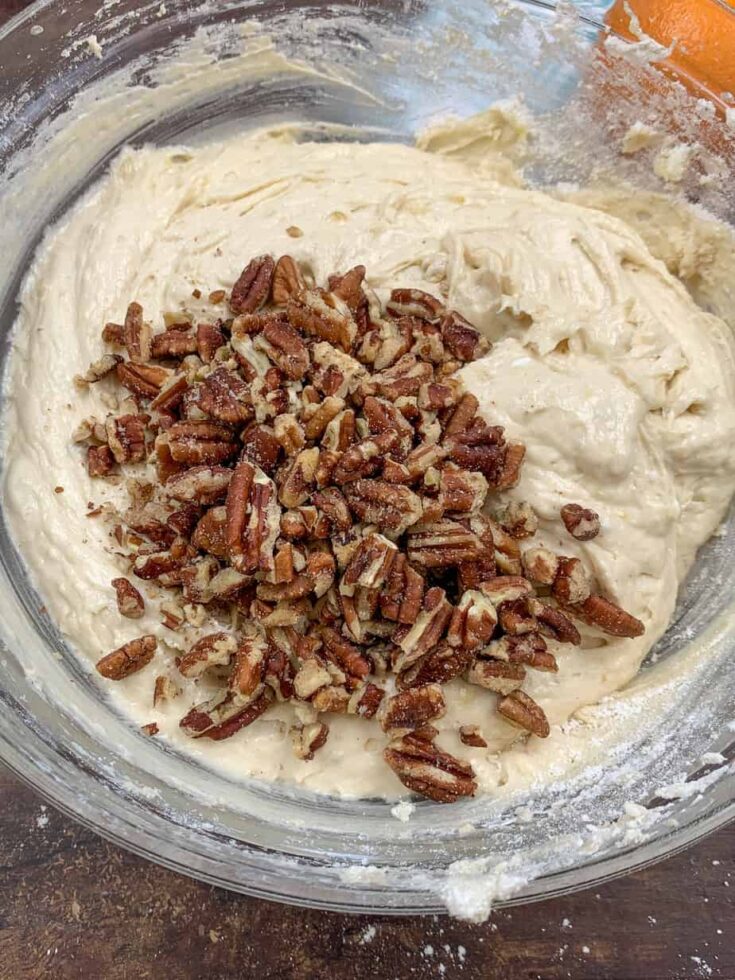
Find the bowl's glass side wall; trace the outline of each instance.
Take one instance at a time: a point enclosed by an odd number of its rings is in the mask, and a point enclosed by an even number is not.
[[[38,3],[0,35],[0,172],[4,184],[0,236],[0,356],[7,361],[20,281],[45,228],[89,186],[124,142],[195,140],[228,126],[250,127],[289,119],[310,120],[321,139],[320,123],[342,124],[341,138],[411,139],[417,129],[449,111],[463,116],[520,93],[541,119],[544,152],[532,161],[536,179],[582,179],[601,157],[618,166],[607,123],[600,119],[600,77],[609,84],[616,66],[589,63],[599,41],[597,25],[554,18],[550,5],[539,3],[494,5],[470,0],[459,7],[416,0],[371,3],[227,2],[196,4],[183,0],[147,3],[123,0],[106,10],[89,0]],[[91,723],[102,694],[47,620],[0,521],[0,588],[2,653],[0,755],[51,799],[103,833],[156,860],[219,884],[271,897],[337,908],[413,911],[440,908],[446,867],[455,860],[481,855],[486,863],[471,874],[479,877],[502,862],[533,879],[518,895],[521,900],[574,887],[629,869],[685,844],[720,823],[732,809],[733,779],[725,778],[666,811],[677,823],[652,823],[649,840],[634,842],[615,821],[626,799],[651,799],[651,787],[696,770],[697,754],[712,746],[731,752],[735,660],[728,627],[711,627],[713,653],[672,696],[672,713],[687,720],[685,732],[664,727],[621,739],[620,757],[634,745],[641,763],[639,777],[602,795],[590,776],[548,795],[533,824],[524,829],[498,801],[475,801],[457,808],[420,804],[409,828],[399,825],[382,802],[330,802],[282,787],[236,786],[141,737],[110,709],[101,724]],[[735,598],[729,570],[735,547],[731,521],[727,535],[713,543],[681,605],[700,634]],[[243,24],[256,15],[287,59],[276,72],[240,55],[253,39]],[[598,822],[614,821],[608,834],[582,857],[567,846],[574,836],[585,841],[585,814],[593,808]],[[101,113],[94,92],[114,79],[118,94],[112,112]],[[639,81],[627,77],[616,112],[623,119],[626,99],[641,98]],[[682,630],[672,633],[662,655],[682,648],[692,637]],[[187,63],[186,83],[168,69],[171,50]],[[650,177],[626,161],[625,176],[645,184]],[[362,863],[382,869],[362,875],[342,870]],[[317,71],[302,72],[293,59],[311,60]],[[87,39],[93,34],[103,50],[99,60]],[[165,114],[157,97],[162,86],[168,93]],[[472,824],[472,833],[456,834],[461,824]],[[590,123],[580,136],[580,112]],[[98,124],[81,129],[82,116]],[[708,711],[696,710],[706,695]]]

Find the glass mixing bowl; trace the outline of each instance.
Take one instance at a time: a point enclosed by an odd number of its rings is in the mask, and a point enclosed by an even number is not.
[[[735,646],[733,625],[735,525],[731,519],[705,549],[682,593],[674,622],[637,678],[602,768],[587,768],[525,800],[474,799],[448,808],[420,801],[408,824],[396,820],[383,800],[331,800],[283,785],[232,782],[142,735],[104,701],[105,693],[48,620],[10,538],[4,517],[0,523],[1,755],[11,768],[57,806],[105,836],[159,863],[227,888],[273,899],[334,909],[391,913],[450,911],[479,920],[495,901],[527,901],[586,886],[664,857],[720,826],[735,814],[734,789]],[[649,167],[618,152],[620,132],[639,113],[700,144],[704,175],[728,172],[727,137],[709,103],[697,101],[696,85],[683,89],[601,39],[599,4],[553,5],[537,0],[451,4],[411,0],[348,3],[160,0],[119,0],[98,6],[93,0],[40,0],[0,30],[0,163],[3,195],[0,228],[0,315],[3,363],[10,352],[19,284],[45,228],[68,208],[124,143],[201,141],[222,130],[298,119],[312,138],[409,140],[428,122],[450,112],[464,116],[520,94],[537,121],[524,172],[536,183],[584,183],[601,172],[659,191]],[[727,180],[692,180],[682,191],[726,220],[734,214]],[[667,664],[666,710],[650,718],[644,693]],[[283,55],[275,69],[257,52],[270,42]],[[732,297],[702,294],[701,301],[725,308]]]

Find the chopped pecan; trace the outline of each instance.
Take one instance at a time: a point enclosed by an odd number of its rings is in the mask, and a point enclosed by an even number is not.
[[[111,449],[106,445],[101,446],[89,446],[87,450],[87,469],[90,477],[103,477],[109,475],[115,468],[115,459]]]
[[[415,354],[405,353],[396,363],[379,373],[374,374],[368,383],[371,393],[375,393],[394,403],[398,398],[417,395],[421,387],[433,377],[433,371],[430,364],[417,358]]]
[[[270,688],[266,687],[257,698],[243,705],[240,699],[231,692],[193,707],[181,721],[180,726],[186,734],[195,738],[204,737],[214,740],[221,740],[231,737],[243,728],[251,724],[266,711],[272,702],[273,696]]]
[[[382,614],[385,618],[404,624],[413,624],[421,610],[425,588],[424,578],[409,565],[405,554],[398,552],[393,557],[385,584],[381,592],[379,601]]]
[[[268,475],[272,475],[276,468],[280,455],[280,445],[277,439],[273,428],[267,425],[259,423],[252,423],[244,429],[240,436],[243,446],[241,459],[247,459],[264,471]]]
[[[81,387],[98,382],[110,374],[123,359],[118,355],[112,354],[104,354],[102,357],[90,364],[86,372],[80,378],[75,378],[75,382]]]
[[[465,318],[455,311],[449,311],[442,318],[439,324],[444,344],[450,355],[458,360],[465,362],[473,361],[487,353],[490,349],[490,343]]]
[[[203,465],[190,468],[169,478],[166,482],[166,492],[175,499],[186,503],[195,502],[202,505],[213,504],[225,498],[234,471],[222,466],[211,466]]]
[[[442,689],[439,684],[434,683],[419,687],[412,687],[384,701],[380,713],[380,723],[385,732],[394,732],[403,729],[413,730],[443,716],[447,710]]]
[[[254,312],[262,306],[270,294],[272,281],[275,269],[275,263],[271,256],[265,255],[254,259],[247,265],[235,283],[233,287],[230,299],[230,308],[237,314],[249,314]]]
[[[479,538],[470,530],[460,523],[450,520],[442,520],[428,525],[422,524],[409,531],[407,550],[409,560],[426,569],[444,569],[482,558],[485,550]],[[393,487],[394,493],[403,488]]]
[[[191,420],[174,423],[167,431],[168,443],[173,460],[190,466],[217,464],[233,456],[237,451],[237,446],[233,439],[232,429],[223,423],[205,420]]]
[[[471,422],[476,416],[479,407],[479,403],[476,397],[469,392],[464,394],[456,405],[447,422],[444,427],[444,438],[449,439],[458,436],[465,431]]]
[[[356,325],[345,305],[344,312],[330,305],[328,294],[323,295],[316,291],[307,290],[303,292],[298,301],[289,300],[286,310],[289,321],[296,329],[333,345],[348,353],[351,349],[356,333]]]
[[[213,360],[217,351],[225,344],[225,337],[218,325],[205,323],[199,323],[196,330],[197,351],[202,361],[207,364]]]
[[[393,364],[410,351],[413,341],[413,335],[408,317],[397,320],[382,320],[377,326],[373,326],[363,334],[357,354],[358,358],[364,363],[371,364],[376,371],[381,371]]]
[[[562,605],[572,605],[583,602],[590,596],[591,587],[589,574],[580,560],[575,558],[559,557],[557,570],[552,587],[552,593],[555,599]]]
[[[274,304],[284,307],[291,300],[297,300],[306,288],[306,283],[299,267],[290,255],[283,255],[278,260],[275,266],[271,289],[271,297]]]
[[[580,604],[570,608],[570,612],[576,617],[589,625],[597,628],[610,635],[631,638],[641,636],[645,631],[644,624],[639,620],[609,600],[600,595],[593,594]]]
[[[320,438],[331,421],[337,417],[343,410],[345,406],[344,400],[335,396],[327,396],[323,401],[304,410],[302,417],[305,435],[308,440],[316,440]]]
[[[494,577],[481,583],[480,588],[483,594],[494,604],[496,608],[505,603],[512,602],[533,594],[533,589],[529,581],[519,576],[502,575]]]
[[[359,479],[346,485],[344,489],[345,496],[352,512],[363,522],[375,524],[398,536],[422,518],[421,499],[406,486],[393,485],[381,480]]]
[[[247,385],[232,371],[225,367],[219,367],[206,377],[198,389],[198,405],[201,410],[212,418],[230,425],[240,424],[252,416],[250,391]]]
[[[412,626],[402,626],[393,634],[393,639],[401,651],[394,663],[394,671],[399,674],[413,664],[436,645],[442,638],[451,619],[452,609],[443,589],[433,586],[425,593],[421,610]]]
[[[312,378],[314,386],[324,394],[345,398],[359,387],[368,377],[368,373],[363,365],[349,354],[335,348],[330,342],[318,342],[312,346]]]
[[[154,359],[179,359],[191,354],[197,353],[198,349],[197,337],[192,333],[179,330],[168,330],[163,333],[154,335],[151,341],[151,350],[150,357]]]
[[[521,664],[543,672],[558,672],[558,665],[556,659],[548,650],[543,637],[535,633],[526,633],[516,636],[505,636],[495,643],[490,645],[483,654],[498,656],[512,664]],[[502,646],[503,650],[498,649]]]
[[[331,293],[339,299],[343,300],[354,314],[357,310],[364,298],[362,286],[366,271],[364,265],[357,265],[344,274],[330,276],[328,284]]]
[[[426,475],[429,470],[433,469],[438,473],[435,468],[443,461],[447,454],[447,449],[440,445],[423,442],[410,451],[406,458],[405,463],[410,475],[414,479]]]
[[[207,670],[216,666],[224,666],[228,665],[237,647],[237,642],[233,636],[224,632],[219,632],[205,636],[191,647],[189,651],[178,660],[178,671],[184,676],[192,678],[199,677]]]
[[[397,681],[398,688],[402,689],[434,683],[445,684],[464,673],[470,666],[474,658],[473,651],[452,647],[447,643],[439,643],[419,660],[399,674]]]
[[[518,635],[536,631],[540,627],[529,607],[530,603],[528,599],[521,598],[504,602],[499,606],[498,613],[500,627],[507,633],[513,635]]]
[[[169,373],[165,368],[147,364],[135,364],[128,362],[119,362],[116,367],[116,376],[121,385],[142,398],[150,399],[155,398],[169,377]]]
[[[173,374],[156,396],[151,402],[151,408],[156,410],[160,413],[170,413],[177,409],[181,404],[189,389],[189,384],[186,375],[177,376]]]
[[[294,752],[298,758],[307,761],[313,759],[315,752],[325,744],[329,733],[329,726],[320,722],[304,725],[298,724],[291,727],[290,735]]]
[[[354,410],[346,409],[340,413],[327,424],[321,442],[323,449],[340,453],[344,453],[354,442],[356,428]]]
[[[395,447],[399,440],[398,434],[393,429],[363,440],[348,449],[339,458],[332,475],[333,481],[341,485],[369,476],[378,470],[382,464],[382,459],[385,454]]]
[[[554,583],[559,565],[559,559],[553,552],[543,547],[534,547],[526,550],[522,555],[522,565],[525,576],[531,581],[538,584],[550,586]]]
[[[453,802],[462,797],[473,796],[478,788],[472,767],[439,748],[432,742],[413,733],[391,742],[384,752],[385,760],[406,787],[436,802],[445,803]]]
[[[459,727],[459,737],[461,742],[466,745],[473,747],[483,748],[487,747],[487,743],[481,733],[478,725],[464,725]]]
[[[133,302],[128,305],[123,328],[123,342],[127,349],[130,360],[135,363],[143,363],[149,360],[151,355],[151,333],[150,326],[143,321],[143,309],[137,302]]]
[[[442,382],[431,381],[421,386],[418,395],[418,407],[423,410],[439,411],[453,408],[458,402],[461,396],[461,383],[456,379],[449,378]],[[476,404],[475,412],[480,404]]]
[[[497,624],[498,618],[493,602],[480,591],[468,590],[462,596],[453,610],[447,634],[447,641],[450,646],[473,652],[489,642]]]
[[[115,458],[118,463],[134,463],[144,461],[146,454],[145,429],[148,416],[128,414],[117,418],[109,417],[106,421],[106,431],[108,444]]]
[[[96,663],[96,668],[101,675],[111,680],[121,680],[142,669],[152,660],[158,643],[154,635],[144,635],[127,643],[103,657]]]
[[[294,691],[297,697],[302,700],[308,700],[321,689],[331,686],[332,682],[332,677],[328,669],[316,659],[311,659],[306,661],[298,668],[293,681]]]
[[[121,615],[127,618],[136,619],[140,618],[144,615],[145,607],[143,598],[139,591],[132,584],[128,579],[120,577],[112,580],[112,585],[116,592],[116,597],[118,609]]]
[[[529,503],[525,501],[511,501],[499,517],[499,523],[509,535],[517,539],[521,539],[533,536],[538,529],[538,518]]]
[[[578,646],[581,642],[580,634],[570,619],[557,609],[536,599],[528,600],[529,611],[537,620],[540,631],[545,635],[557,640],[562,643],[568,643]],[[573,614],[578,615],[577,611]]]
[[[319,713],[338,713],[342,714],[347,713],[350,700],[352,696],[345,686],[334,686],[318,690],[311,700],[312,707]]]
[[[520,478],[521,469],[525,456],[526,450],[524,445],[516,443],[511,443],[505,447],[501,470],[499,474],[495,477],[494,485],[497,490],[505,490],[516,486]]]
[[[549,737],[550,729],[549,724],[543,709],[529,696],[522,691],[516,690],[499,700],[497,710],[504,718],[512,724],[541,738]]]
[[[160,675],[156,677],[154,685],[153,704],[154,707],[162,703],[173,699],[181,693],[181,690],[175,682],[167,675]]]
[[[410,288],[393,289],[386,305],[386,311],[391,315],[397,317],[409,316],[431,321],[437,319],[444,310],[443,304],[436,298],[430,294],[421,290]]]
[[[575,503],[571,503],[563,506],[560,513],[564,524],[569,534],[577,540],[587,541],[596,537],[600,531],[600,519],[598,514],[592,510]]]
[[[191,538],[194,547],[222,559],[229,557],[229,549],[226,534],[226,527],[227,523],[226,508],[221,505],[208,510],[198,522]]]
[[[482,473],[465,471],[452,467],[444,467],[441,472],[440,479],[440,497],[444,510],[449,513],[471,513],[479,511],[485,501],[488,490],[488,483]]]
[[[347,502],[342,492],[333,486],[324,490],[319,491],[313,495],[314,504],[327,519],[332,531],[345,531],[349,530],[353,522]]]
[[[368,658],[361,652],[359,648],[339,634],[336,630],[329,627],[322,627],[319,634],[324,646],[324,652],[328,659],[342,670],[350,677],[361,680],[371,673],[371,664]]]
[[[268,644],[264,635],[254,630],[249,635],[244,637],[234,654],[233,667],[229,680],[229,689],[239,695],[247,697],[252,697],[263,681],[268,650]]]
[[[381,535],[374,533],[364,537],[357,546],[342,576],[340,583],[340,594],[352,596],[358,587],[374,590],[380,590],[388,578],[393,560],[398,551],[397,546]]]
[[[502,695],[506,695],[520,688],[526,676],[525,667],[521,664],[516,664],[490,659],[476,659],[466,674],[469,683],[477,685]]]
[[[303,427],[295,415],[284,413],[275,418],[273,424],[273,432],[278,443],[288,456],[292,456],[299,452],[305,445],[306,438]]]
[[[348,713],[357,715],[363,718],[369,719],[374,717],[378,711],[385,695],[385,691],[373,683],[369,682],[357,687],[350,697],[347,708]]]
[[[319,458],[319,451],[316,447],[303,450],[296,456],[286,472],[282,482],[280,483],[279,500],[285,507],[294,508],[306,502],[314,486],[316,470]]]
[[[291,381],[298,381],[302,379],[308,370],[310,362],[308,349],[300,335],[287,321],[271,318],[266,323],[262,332],[255,338],[254,347],[263,352]]]

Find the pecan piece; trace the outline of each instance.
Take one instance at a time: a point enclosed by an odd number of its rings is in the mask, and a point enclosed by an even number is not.
[[[426,593],[423,600],[422,608],[413,625],[402,626],[393,634],[393,639],[400,649],[393,666],[396,673],[400,673],[409,667],[435,646],[442,638],[451,618],[452,609],[442,588],[432,587]]]
[[[243,450],[241,459],[247,459],[264,471],[267,475],[272,475],[277,465],[280,454],[280,444],[276,437],[274,429],[268,425],[257,423],[252,423],[241,434],[241,440],[243,444]]]
[[[177,500],[187,503],[193,502],[204,505],[213,504],[225,498],[234,471],[222,466],[209,466],[204,465],[192,467],[167,479],[165,488],[168,495]]]
[[[285,507],[294,508],[306,502],[314,486],[316,470],[319,459],[319,450],[314,447],[302,451],[296,456],[280,484],[279,500]]]
[[[249,314],[254,312],[262,306],[270,294],[272,280],[275,269],[275,263],[271,256],[265,255],[253,259],[244,269],[233,286],[230,299],[230,307],[235,314]]]
[[[116,368],[117,364],[122,362],[122,357],[114,354],[104,354],[102,357],[90,364],[86,372],[80,377],[75,377],[75,383],[80,387],[85,387],[89,384],[93,384],[108,376]]]
[[[380,590],[388,577],[393,560],[398,551],[397,546],[381,535],[374,533],[363,538],[355,550],[341,578],[339,590],[342,595],[353,596],[357,588]]]
[[[270,688],[265,688],[260,695],[249,703],[243,705],[238,697],[231,692],[227,694],[193,707],[180,722],[180,726],[185,733],[194,738],[204,737],[214,740],[221,740],[231,737],[243,728],[253,723],[272,703],[273,695]]]
[[[206,364],[211,363],[217,351],[221,347],[225,344],[225,338],[220,328],[215,324],[201,323],[197,325],[196,333],[197,351],[202,361]]]
[[[298,381],[302,379],[308,370],[310,363],[308,350],[299,333],[286,321],[273,318],[267,321],[262,332],[255,337],[254,348],[263,352],[291,381]]]
[[[526,676],[525,667],[521,664],[514,664],[497,660],[477,659],[470,668],[467,674],[468,682],[502,695],[506,695],[520,688]]]
[[[459,737],[461,742],[466,745],[473,747],[483,748],[487,747],[487,743],[481,733],[478,725],[464,725],[459,727]]]
[[[499,517],[499,523],[509,535],[517,539],[522,539],[533,536],[538,529],[538,518],[529,503],[525,501],[511,501]]]
[[[142,398],[151,399],[157,395],[170,375],[166,368],[147,364],[135,364],[128,362],[119,362],[116,367],[116,375],[119,383],[132,392]]]
[[[369,719],[374,717],[378,711],[385,695],[385,690],[372,683],[369,682],[357,687],[350,697],[347,708],[348,713],[357,715],[363,718]]]
[[[127,309],[122,334],[123,342],[127,349],[130,360],[135,363],[143,363],[149,360],[151,355],[151,331],[149,326],[143,322],[143,308],[136,302],[131,302]]]
[[[132,584],[128,579],[120,577],[112,580],[112,585],[116,592],[116,597],[118,609],[121,615],[127,618],[136,619],[140,618],[144,615],[145,607],[143,598],[139,591]]]
[[[204,514],[195,527],[191,540],[194,547],[224,560],[229,556],[229,549],[226,534],[226,526],[227,522],[226,507],[218,506],[210,509]]]
[[[490,349],[490,344],[471,323],[455,311],[449,311],[442,318],[439,324],[444,345],[452,357],[463,362],[473,361],[487,353]]]
[[[330,292],[336,297],[344,301],[354,314],[364,299],[362,285],[366,271],[364,265],[357,265],[342,275],[333,275],[329,277],[328,284]]]
[[[374,374],[368,383],[369,388],[375,393],[394,403],[398,398],[418,395],[419,389],[433,378],[433,369],[427,362],[418,360],[415,354],[405,353],[396,363],[379,373]]]
[[[526,451],[525,446],[517,443],[511,443],[506,446],[505,449],[500,472],[495,479],[494,485],[497,490],[505,490],[516,486],[520,478],[520,474]]]
[[[421,499],[406,486],[395,485],[379,480],[359,479],[346,485],[344,489],[345,496],[352,512],[362,521],[377,525],[398,536],[422,517]]]
[[[340,457],[334,469],[332,476],[334,482],[342,485],[371,475],[380,468],[384,454],[394,448],[398,442],[398,434],[391,429],[378,435],[365,439],[348,449]]]
[[[289,300],[286,310],[288,320],[296,329],[333,345],[348,353],[351,349],[356,333],[356,324],[345,307],[345,312],[341,312],[329,303],[329,297],[307,289],[301,296],[299,301]]]
[[[144,635],[127,643],[103,657],[96,663],[96,668],[101,675],[111,680],[121,680],[145,667],[153,658],[157,645],[156,636]]]
[[[557,570],[552,587],[552,593],[555,599],[562,605],[572,605],[583,602],[590,596],[591,589],[589,575],[581,561],[577,558],[559,557]]]
[[[497,624],[498,618],[493,602],[481,592],[474,590],[469,590],[464,593],[453,610],[446,638],[449,645],[471,651],[475,651],[489,642]]]
[[[399,674],[397,681],[398,688],[402,689],[434,683],[445,684],[464,673],[472,664],[474,657],[473,651],[452,647],[447,643],[440,643],[427,653],[419,660]]]
[[[167,431],[169,449],[174,460],[189,466],[217,464],[233,456],[237,450],[231,428],[223,423],[205,420],[191,420],[173,423]]]
[[[280,306],[285,306],[292,299],[297,300],[306,289],[306,283],[299,267],[292,257],[288,255],[283,255],[278,260],[275,267],[271,289],[271,298],[273,303]]]
[[[560,511],[563,523],[571,536],[580,541],[590,541],[600,533],[600,519],[598,514],[592,510],[575,503],[571,503],[563,506]]]
[[[253,696],[262,683],[268,654],[268,644],[264,635],[252,630],[251,635],[244,637],[234,655],[232,672],[229,679],[229,689],[239,695],[249,697]]]
[[[532,582],[548,586],[553,585],[559,566],[559,559],[553,552],[543,547],[534,547],[526,550],[522,555],[522,565],[525,576]]]
[[[219,632],[207,635],[193,645],[188,652],[181,657],[178,662],[179,672],[184,676],[192,678],[199,677],[207,670],[216,666],[224,666],[228,665],[237,647],[237,642],[233,636],[224,632]]]
[[[441,472],[439,492],[444,511],[451,513],[473,513],[479,511],[482,507],[488,494],[488,482],[481,472],[469,472],[454,468],[444,467]]]
[[[298,724],[290,728],[290,736],[295,755],[306,762],[313,759],[315,752],[325,744],[329,733],[329,726],[319,721],[314,723],[305,725]]]
[[[446,711],[446,705],[440,684],[433,683],[425,686],[411,688],[391,697],[382,704],[380,715],[380,724],[385,732],[395,732],[402,729],[412,730],[421,727],[431,721],[443,717]]]
[[[384,752],[385,760],[403,784],[409,789],[439,803],[451,803],[462,797],[475,795],[477,785],[472,767],[439,748],[432,742],[413,733],[391,742]]]
[[[108,444],[115,458],[118,463],[135,463],[143,461],[146,455],[145,428],[148,417],[129,414],[116,418],[109,417],[106,421],[106,431]]]
[[[152,337],[150,357],[154,359],[179,359],[191,354],[197,353],[198,349],[197,337],[192,333],[171,329]]]
[[[409,531],[407,550],[409,560],[426,569],[444,569],[482,558],[485,552],[482,542],[473,532],[458,522],[449,520],[442,520],[428,525],[423,524]],[[400,488],[394,487],[393,493]]]
[[[323,642],[325,654],[331,662],[335,664],[350,677],[361,681],[371,673],[371,664],[368,658],[361,652],[359,648],[330,627],[322,627],[319,634]]]
[[[413,624],[421,610],[425,588],[424,578],[409,565],[405,554],[397,552],[393,557],[385,585],[381,592],[379,602],[382,615],[387,619],[396,621],[402,624]]]
[[[645,631],[644,624],[639,620],[609,600],[600,595],[593,594],[579,605],[570,608],[570,612],[576,617],[589,625],[597,628],[610,635],[631,638],[641,636]]]
[[[302,700],[310,700],[319,690],[332,686],[332,676],[327,668],[318,659],[308,659],[300,666],[294,677],[293,686],[296,697]]]
[[[231,425],[238,425],[253,415],[249,388],[235,373],[221,366],[207,376],[197,390],[199,408],[212,418]]]
[[[549,737],[550,729],[549,724],[543,709],[529,696],[522,691],[515,690],[498,702],[497,711],[510,723],[541,738]]]
[[[397,317],[409,316],[431,321],[437,319],[444,310],[443,304],[436,298],[430,294],[421,290],[410,288],[400,288],[392,290],[390,298],[386,305],[386,311],[391,315]]]
[[[536,599],[528,599],[529,612],[538,620],[538,627],[543,634],[557,640],[562,643],[568,643],[578,646],[581,642],[581,636],[571,620],[557,609]],[[578,615],[576,608],[573,614]]]
[[[106,445],[102,446],[89,446],[87,450],[87,468],[89,476],[94,478],[107,476],[115,469],[115,459],[111,449]]]
[[[332,531],[336,532],[349,530],[352,526],[352,517],[344,495],[339,489],[332,487],[317,492],[313,496],[313,503],[327,519]]]
[[[302,421],[304,425],[304,433],[307,440],[316,440],[320,438],[330,422],[342,412],[345,406],[344,400],[335,396],[327,396],[324,400],[313,406],[309,406],[302,414]]]

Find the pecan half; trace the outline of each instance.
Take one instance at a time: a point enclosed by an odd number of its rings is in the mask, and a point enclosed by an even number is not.
[[[198,389],[198,407],[213,419],[232,425],[237,425],[252,416],[250,389],[233,371],[221,366],[207,376]]]
[[[439,803],[449,803],[476,793],[477,785],[472,767],[439,748],[432,742],[422,738],[414,733],[392,741],[384,753],[385,760],[403,784],[411,790]]]
[[[230,299],[230,308],[237,314],[248,314],[260,309],[270,294],[272,280],[275,269],[275,263],[271,256],[265,255],[254,259],[243,270],[233,287]]]
[[[429,685],[413,687],[391,697],[382,704],[380,715],[380,724],[384,731],[393,732],[405,729],[413,730],[443,716],[447,709],[442,689],[439,684],[434,683]]]
[[[165,368],[147,364],[136,364],[128,362],[119,362],[116,367],[116,375],[119,383],[135,394],[146,399],[154,398],[169,377],[169,373]]]
[[[451,619],[452,609],[443,590],[437,587],[432,587],[425,594],[421,610],[412,626],[402,626],[393,634],[393,639],[401,651],[394,661],[394,671],[399,674],[413,664],[436,645],[442,639]]]
[[[292,257],[288,255],[282,255],[275,266],[271,289],[271,297],[274,304],[284,306],[292,299],[297,300],[306,288],[306,283],[300,269]]]
[[[520,690],[516,690],[502,699],[498,704],[497,711],[510,723],[541,738],[547,738],[550,732],[549,724],[543,709],[530,697]]]
[[[204,737],[214,740],[221,740],[231,737],[243,728],[251,724],[267,710],[273,699],[273,694],[270,688],[266,687],[259,696],[244,706],[237,697],[230,692],[223,697],[218,697],[202,704],[194,706],[180,722],[180,726],[185,733],[194,738]]]
[[[506,695],[520,688],[526,676],[526,671],[522,664],[512,664],[497,660],[477,659],[467,672],[467,680],[471,683],[502,695]]]
[[[178,671],[184,676],[192,678],[201,676],[205,671],[213,667],[228,665],[237,647],[237,642],[232,635],[223,632],[219,632],[205,636],[191,647],[189,651],[178,660]]]
[[[329,726],[319,721],[306,725],[296,725],[291,727],[290,735],[295,755],[306,762],[313,759],[315,752],[325,744],[329,733]]]
[[[386,311],[393,316],[399,317],[408,316],[415,317],[431,321],[436,319],[444,311],[444,306],[437,298],[422,290],[410,288],[393,289],[390,298],[386,304]]]
[[[118,464],[142,462],[146,456],[146,449],[145,432],[148,416],[134,415],[130,414],[115,418],[110,417],[106,421],[106,431],[108,444]]]
[[[197,353],[198,349],[197,336],[192,333],[172,329],[153,336],[150,346],[150,357],[154,359],[179,359],[191,354]]]
[[[570,608],[570,612],[576,617],[589,625],[597,628],[610,635],[629,638],[638,637],[645,632],[644,624],[639,620],[609,600],[600,595],[593,594],[579,605]]]
[[[123,329],[123,342],[127,349],[130,360],[136,363],[143,363],[149,360],[151,355],[151,333],[149,325],[145,324],[143,320],[143,310],[139,303],[131,302],[127,309]]]
[[[427,525],[423,524],[409,531],[407,551],[409,560],[425,569],[444,569],[482,558],[485,550],[479,538],[470,530],[458,522],[450,520],[443,520]],[[392,491],[396,492],[399,488],[395,487]]]
[[[444,684],[461,675],[471,666],[475,654],[471,651],[452,647],[447,643],[440,643],[411,666],[401,672],[397,679],[397,685],[399,689],[403,689],[435,683]]]
[[[407,487],[390,484],[384,481],[359,479],[344,486],[344,493],[351,510],[360,520],[383,528],[398,536],[422,518],[422,507],[420,498]]]
[[[207,364],[213,360],[216,353],[225,343],[225,338],[220,328],[215,324],[201,323],[197,325],[196,332],[197,351],[202,361]]]
[[[267,321],[262,332],[255,338],[254,347],[263,352],[290,380],[297,381],[302,379],[308,370],[310,362],[308,350],[301,336],[288,322],[273,318]]]
[[[166,482],[165,488],[168,495],[182,502],[195,502],[202,505],[213,504],[225,498],[234,471],[222,466],[211,466],[203,465],[190,468],[169,478]]]
[[[384,587],[381,591],[379,602],[382,614],[385,618],[404,624],[413,624],[421,610],[425,589],[425,582],[422,576],[409,565],[405,554],[398,552],[393,557]]]
[[[121,680],[142,669],[152,660],[158,643],[154,635],[144,635],[125,644],[100,659],[96,664],[96,668],[101,675],[111,680]]]
[[[460,361],[467,362],[475,360],[488,352],[491,345],[472,324],[455,311],[450,311],[440,319],[439,325],[444,345],[451,356]]]

